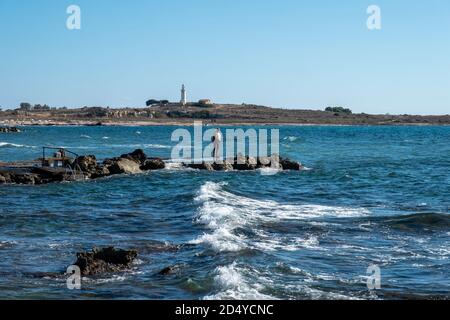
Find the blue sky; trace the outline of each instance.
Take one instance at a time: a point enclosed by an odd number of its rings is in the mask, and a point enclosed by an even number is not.
[[[415,0],[348,0],[344,1],[326,0],[120,0],[0,0],[0,106],[7,108],[16,107],[21,101],[71,107],[89,105],[142,107],[148,98],[179,100],[179,88],[183,82],[187,85],[189,101],[208,97],[217,102],[260,104],[288,108],[322,109],[327,106],[346,106],[357,112],[380,113],[450,114],[450,0],[419,1]],[[382,15],[382,30],[368,31],[366,8],[372,4],[379,5]],[[81,7],[81,30],[70,31],[66,28],[67,8],[71,3]]]

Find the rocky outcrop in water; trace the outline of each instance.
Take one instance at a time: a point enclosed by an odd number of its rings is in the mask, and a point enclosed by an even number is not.
[[[293,161],[289,159],[285,158],[280,158],[279,160],[279,164],[280,164],[282,169],[285,170],[300,170],[304,169],[304,166],[299,162]]]
[[[174,266],[169,266],[163,269],[158,272],[159,275],[167,275],[174,274],[180,271],[180,270],[182,266],[180,265],[172,265]]]
[[[19,133],[22,131],[19,128],[15,127],[0,127],[0,133]]]
[[[194,169],[212,171],[228,171],[232,170],[243,171],[250,171],[259,169],[264,168],[272,168],[282,170],[294,170],[298,171],[304,168],[302,164],[298,162],[290,160],[286,158],[282,158],[275,155],[270,156],[272,157],[262,157],[258,158],[247,156],[238,156],[231,160],[226,160],[219,163],[215,163],[203,162],[199,164],[191,163],[183,163],[183,166]]]
[[[73,162],[70,168],[56,168],[40,167],[7,169],[0,167],[0,184],[44,184],[54,182],[60,182],[78,180],[80,177],[84,179],[94,179],[121,174],[138,174],[146,171],[163,169],[166,165],[162,159],[158,158],[151,158],[146,155],[143,150],[138,149],[130,153],[123,154],[119,157],[106,159],[100,164],[94,155],[79,156]],[[248,171],[263,168],[275,168],[281,170],[303,170],[302,164],[288,159],[273,155],[270,157],[263,157],[257,158],[246,156],[238,156],[233,159],[215,163],[203,162],[199,164],[186,163],[182,166],[195,169],[211,171]]]
[[[47,167],[9,168],[8,166],[0,167],[0,184],[44,184],[54,182],[73,181],[79,178],[88,179],[95,179],[120,174],[138,174],[144,171],[157,170],[165,168],[165,162],[159,158],[149,158],[140,148],[128,154],[124,154],[116,158],[105,159],[102,163],[99,163],[94,155],[78,156],[72,163],[70,168],[51,168]]]
[[[99,248],[95,248],[90,252],[85,252],[77,253],[77,261],[73,264],[79,267],[82,275],[93,275],[105,273],[118,272],[126,270],[130,268],[133,262],[137,258],[138,252],[135,250],[130,250],[116,249],[112,247],[97,249]]]
[[[108,169],[111,174],[135,174],[143,172],[141,171],[157,170],[165,168],[165,163],[159,158],[150,158],[146,155],[142,149],[138,149],[130,153],[121,155],[119,158],[106,159],[103,163],[104,167]]]

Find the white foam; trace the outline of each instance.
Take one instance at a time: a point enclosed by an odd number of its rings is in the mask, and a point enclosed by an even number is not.
[[[159,144],[144,144],[143,146],[146,148],[163,149],[170,149],[171,147],[171,146]]]
[[[243,274],[244,269],[238,267],[235,261],[231,265],[219,267],[215,269],[216,275],[214,279],[215,285],[220,291],[218,293],[204,297],[205,300],[221,300],[225,299],[246,300],[266,300],[277,299],[274,297],[259,292],[264,289],[264,286],[254,281],[250,283]]]
[[[226,251],[239,251],[245,248],[246,239],[242,236],[234,235],[231,231],[226,228],[218,228],[211,234],[206,233],[196,239],[189,241],[190,244],[197,244],[206,243],[211,245],[212,249],[219,252]]]
[[[113,282],[121,282],[126,280],[126,277],[123,275],[113,275],[109,278],[106,278],[96,279],[85,277],[82,278],[82,281],[85,282],[89,283],[92,282],[96,284],[101,284]]]
[[[119,148],[144,148],[163,149],[169,149],[172,147],[168,145],[156,144],[108,144],[104,146]]]
[[[15,241],[0,241],[0,248],[5,248],[10,247],[17,244],[19,243]]]
[[[340,217],[352,217],[365,215],[369,212],[364,209],[315,205],[300,205],[284,204],[269,200],[259,200],[237,195],[224,190],[225,183],[206,182],[200,189],[196,201],[201,203],[195,222],[204,225],[211,232],[200,236],[190,242],[196,244],[207,244],[213,249],[219,251],[237,251],[245,249],[255,249],[271,251],[278,250],[296,251],[302,248],[313,249],[320,249],[320,242],[317,236],[312,235],[277,237],[262,231],[259,226],[264,223],[274,223],[285,220],[306,220],[325,216]],[[238,233],[239,229],[248,226],[256,236],[250,239]]]
[[[0,148],[37,148],[34,146],[30,146],[19,144],[12,143],[6,142],[0,142]]]
[[[314,234],[273,234],[262,226],[267,224],[293,220],[308,221],[315,218],[326,217],[351,217],[367,215],[368,211],[363,209],[344,207],[326,206],[310,204],[285,204],[270,200],[260,200],[236,194],[225,190],[228,183],[205,182],[201,187],[195,200],[200,204],[195,222],[205,227],[207,231],[189,243],[194,244],[203,244],[217,252],[232,252],[244,250],[260,250],[265,252],[276,251],[316,250],[327,250],[320,246],[320,237]],[[216,293],[206,296],[205,299],[273,299],[273,297],[263,293],[264,288],[273,287],[274,283],[270,284],[272,276],[268,274],[264,275],[256,270],[234,264],[218,267],[214,279],[215,284],[218,289]],[[349,298],[338,294],[321,292],[304,285],[300,288],[297,286],[297,290],[303,291],[305,295],[314,298]],[[305,282],[314,282],[314,277],[308,275]],[[292,273],[302,273],[301,269],[292,269]],[[241,230],[249,230],[252,235],[244,234]]]
[[[168,170],[181,170],[185,168],[183,166],[182,163],[170,162],[166,162],[165,165],[165,169]]]
[[[289,136],[287,137],[286,137],[282,140],[288,140],[290,142],[294,142],[298,140],[298,137],[294,136]]]

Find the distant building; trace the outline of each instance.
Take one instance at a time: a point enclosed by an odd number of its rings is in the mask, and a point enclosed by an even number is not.
[[[184,84],[183,83],[181,90],[181,100],[180,102],[182,106],[185,106],[187,103],[187,94],[186,89]]]
[[[199,105],[202,106],[207,106],[212,105],[212,101],[209,99],[202,99],[198,101]]]

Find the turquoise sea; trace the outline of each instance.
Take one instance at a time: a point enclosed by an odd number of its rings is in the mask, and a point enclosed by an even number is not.
[[[450,298],[450,127],[429,126],[377,127],[341,126],[279,126],[281,154],[304,164],[308,170],[267,175],[257,172],[208,172],[172,167],[135,176],[117,176],[91,181],[34,186],[0,185],[0,299],[357,299]],[[95,154],[99,159],[116,156],[142,147],[149,156],[169,157],[174,143],[170,138],[175,127],[36,127],[25,127],[22,134],[0,134],[0,162],[39,158],[44,145],[63,146],[80,154]],[[107,245],[138,249],[139,257],[132,269],[122,273],[82,278],[82,290],[68,290],[63,272],[76,259],[76,252]],[[381,272],[381,288],[376,291],[367,288],[367,267],[377,265]],[[177,273],[165,276],[157,273],[169,265],[179,265]]]

